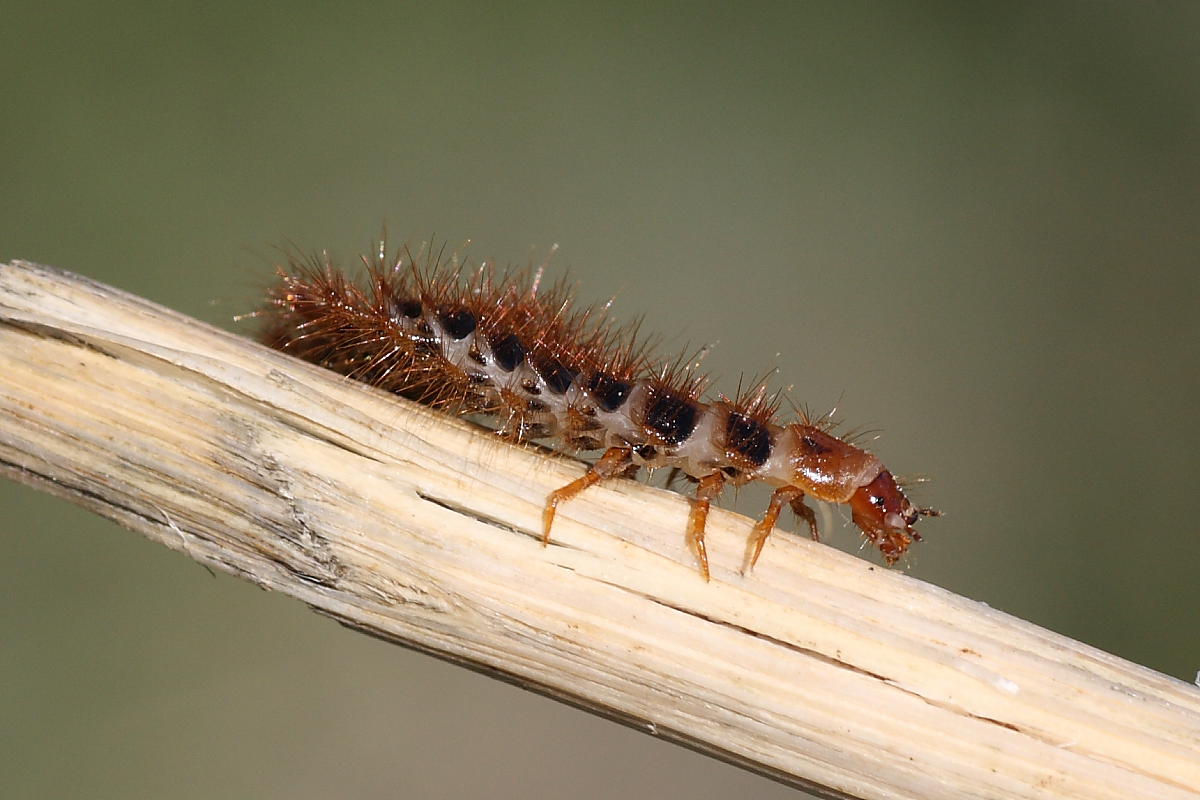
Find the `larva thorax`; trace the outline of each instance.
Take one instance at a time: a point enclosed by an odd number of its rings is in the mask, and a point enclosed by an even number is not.
[[[266,340],[274,346],[390,391],[458,412],[496,415],[500,434],[515,441],[555,438],[570,450],[605,450],[587,475],[549,495],[544,516],[544,537],[547,541],[557,505],[602,479],[635,473],[639,468],[677,468],[699,484],[687,531],[707,578],[708,566],[703,533],[709,505],[725,485],[763,480],[776,488],[768,512],[752,534],[752,566],[785,503],[806,520],[816,539],[816,518],[803,501],[805,495],[851,506],[854,521],[892,564],[918,536],[912,527],[919,515],[937,512],[914,508],[876,457],[806,420],[781,426],[775,422],[776,407],[761,384],[734,399],[701,400],[703,380],[679,366],[655,369],[633,333],[613,327],[601,309],[573,310],[570,295],[561,285],[539,295],[539,281],[517,273],[497,277],[485,265],[464,281],[459,270],[436,263],[419,268],[401,258],[390,264],[381,258],[367,262],[371,285],[361,289],[325,260],[292,258],[269,296]]]

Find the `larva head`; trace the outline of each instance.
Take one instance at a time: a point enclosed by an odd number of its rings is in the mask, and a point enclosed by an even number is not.
[[[920,541],[921,537],[913,527],[921,516],[937,516],[940,512],[926,508],[917,508],[907,498],[889,471],[883,469],[874,480],[856,490],[849,500],[853,521],[882,552],[888,565],[892,565],[901,558],[913,541]]]

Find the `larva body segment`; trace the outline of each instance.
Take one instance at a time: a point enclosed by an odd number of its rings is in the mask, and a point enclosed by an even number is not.
[[[557,507],[591,485],[614,476],[632,476],[641,468],[675,467],[698,484],[687,532],[706,580],[709,574],[703,534],[709,506],[725,487],[761,480],[775,487],[769,508],[752,533],[748,567],[754,564],[785,503],[807,522],[814,539],[818,537],[815,517],[804,496],[851,506],[853,520],[892,565],[919,536],[913,527],[919,516],[938,512],[913,507],[879,459],[807,420],[781,425],[776,422],[777,407],[761,384],[735,399],[701,400],[704,381],[679,365],[656,368],[633,330],[617,328],[606,315],[607,308],[576,310],[564,285],[540,292],[540,276],[521,271],[499,274],[486,263],[471,273],[435,258],[420,264],[406,252],[389,262],[381,248],[375,258],[363,259],[370,282],[360,287],[324,257],[304,259],[291,254],[268,295],[262,339],[271,346],[392,392],[456,412],[495,415],[500,433],[514,441],[554,438],[571,451],[605,451],[584,477],[550,494],[544,512],[544,537],[547,542]]]

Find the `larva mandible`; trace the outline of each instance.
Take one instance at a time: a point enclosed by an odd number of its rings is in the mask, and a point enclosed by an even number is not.
[[[767,511],[752,531],[747,567],[753,567],[785,504],[806,522],[813,539],[818,539],[817,521],[804,496],[850,505],[853,521],[892,565],[921,537],[913,527],[919,518],[940,512],[914,506],[882,463],[872,454],[832,434],[826,421],[803,418],[786,424],[776,423],[779,395],[769,395],[763,382],[733,398],[701,399],[705,381],[680,360],[665,365],[654,361],[636,326],[617,326],[607,314],[608,306],[576,308],[568,286],[541,287],[541,270],[503,271],[486,262],[473,270],[439,253],[415,257],[405,248],[390,260],[383,242],[371,256],[362,258],[368,281],[361,285],[332,263],[327,254],[305,257],[290,249],[268,294],[261,339],[269,345],[371,385],[457,413],[495,415],[500,434],[513,441],[555,438],[568,451],[605,451],[583,477],[550,493],[543,512],[543,543],[548,542],[557,507],[588,487],[611,477],[635,475],[641,467],[675,467],[698,484],[686,532],[706,581],[710,574],[703,532],[711,503],[728,486],[762,480],[774,487]]]

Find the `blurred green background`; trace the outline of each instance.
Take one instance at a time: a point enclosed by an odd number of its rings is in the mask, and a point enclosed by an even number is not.
[[[718,342],[706,363],[729,391],[741,375],[777,367],[798,401],[886,432],[872,447],[898,472],[931,476],[917,498],[947,511],[925,528],[909,573],[1190,682],[1200,667],[1196,428],[1200,294],[1200,15],[1195,4],[913,3],[646,6],[164,3],[52,4],[6,3],[0,54],[0,258],[27,258],[75,270],[224,326],[253,305],[273,245],[286,239],[352,256],[386,225],[396,238],[474,240],[471,254],[523,263],[559,242],[554,269],[570,269],[588,300],[618,294],[618,307],[675,344]],[[656,797],[796,796],[772,782],[496,682],[345,630],[284,598],[260,592],[32,490],[0,484],[0,777],[6,797],[171,798],[460,797]],[[743,491],[738,508],[757,515],[763,497]],[[853,529],[833,532],[833,545],[855,550]]]

